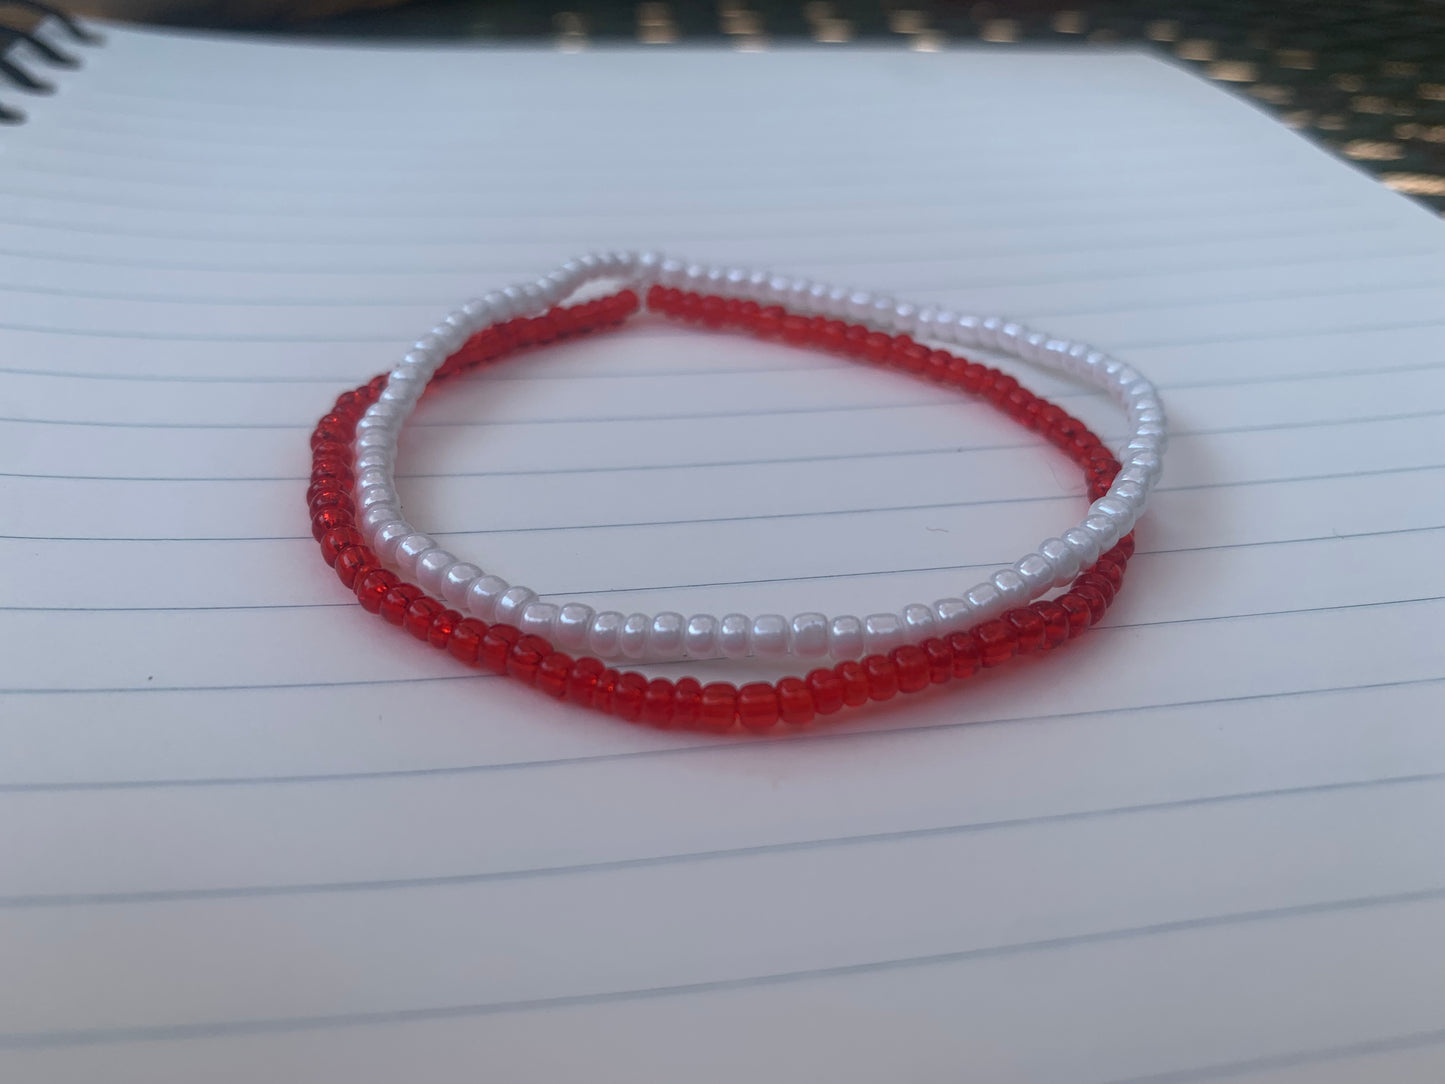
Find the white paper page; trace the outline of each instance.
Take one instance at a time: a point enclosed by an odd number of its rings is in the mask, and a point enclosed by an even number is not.
[[[1445,226],[1215,89],[1140,53],[412,50],[288,45],[109,29],[109,41],[0,140],[0,643],[0,1078],[29,1081],[486,1080],[509,1081],[1429,1081],[1445,1071],[1445,425]],[[736,261],[1016,318],[1117,352],[1164,389],[1174,438],[1125,588],[1103,627],[1043,661],[769,741],[667,734],[580,712],[467,670],[363,613],[318,559],[302,513],[309,427],[340,390],[364,382],[456,303],[594,248],[653,247],[708,261]],[[402,490],[411,518],[514,581],[623,609],[867,612],[951,593],[1071,521],[1085,504],[1076,468],[982,406],[831,358],[650,321],[475,375],[421,408],[403,444]],[[1122,421],[1099,395],[1012,367],[1112,439]]]

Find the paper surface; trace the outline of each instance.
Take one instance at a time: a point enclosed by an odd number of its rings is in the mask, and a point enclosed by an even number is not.
[[[504,1081],[1427,1081],[1445,1070],[1445,367],[1445,225],[1211,87],[1138,53],[802,51],[767,52],[352,49],[111,30],[0,145],[0,562],[0,1077],[21,1081],[490,1080]],[[368,380],[452,305],[588,250],[653,247],[701,260],[745,263],[1025,320],[1137,363],[1164,391],[1174,438],[1124,591],[1103,627],[1046,661],[768,742],[664,734],[553,705],[522,688],[469,673],[360,611],[318,558],[303,515],[308,429],[340,390]],[[513,581],[623,609],[867,612],[945,595],[1073,521],[1085,504],[1076,468],[985,408],[897,377],[785,348],[651,323],[510,363],[424,404],[403,443],[401,488],[411,520]],[[1114,439],[1123,422],[1101,397],[1014,365],[1020,377]]]

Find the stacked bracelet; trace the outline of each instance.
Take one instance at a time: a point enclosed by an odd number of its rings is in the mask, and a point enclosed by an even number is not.
[[[1059,647],[1102,618],[1120,586],[1134,543],[1127,533],[1055,598],[1011,608],[968,629],[943,632],[798,676],[743,685],[683,678],[676,681],[608,668],[599,658],[563,653],[547,638],[509,624],[468,617],[386,567],[360,525],[354,495],[364,490],[360,423],[371,406],[383,400],[392,379],[384,375],[341,397],[312,433],[313,469],[308,498],[313,530],[325,558],[364,608],[466,664],[513,678],[554,696],[629,720],[659,726],[725,731],[735,726],[762,733],[781,722],[799,726],[839,710],[962,679],[1015,658]],[[973,391],[1047,437],[1086,468],[1091,496],[1107,492],[1120,466],[1084,426],[1000,373],[939,351],[922,350],[906,335],[889,336],[818,317],[809,319],[776,307],[654,286],[648,297],[653,309],[714,326],[735,325],[765,336],[826,346]],[[635,293],[623,293],[536,317],[514,317],[473,336],[433,369],[432,380],[441,380],[516,351],[621,322],[639,307]]]
[[[1160,474],[1165,415],[1154,388],[1138,371],[1086,346],[1048,337],[1003,320],[958,316],[857,292],[737,269],[706,268],[643,254],[578,259],[535,283],[491,294],[454,312],[405,356],[357,423],[355,477],[360,527],[373,551],[402,575],[480,620],[508,623],[570,649],[608,658],[647,659],[742,657],[856,658],[970,627],[1063,586],[1131,530]],[[396,438],[424,389],[449,356],[482,356],[495,349],[500,327],[518,319],[534,319],[563,295],[600,278],[617,278],[649,288],[648,304],[657,311],[713,327],[729,326],[858,357],[937,380],[981,396],[1090,466],[1090,508],[1082,521],[955,597],[907,604],[895,612],[856,616],[708,614],[599,612],[583,603],[543,600],[533,591],[461,560],[404,519],[395,485]],[[980,345],[1082,378],[1110,393],[1128,413],[1131,429],[1120,463],[1074,418],[1034,397],[1007,375],[930,348],[919,340]],[[1105,462],[1111,467],[1107,481],[1098,474]]]

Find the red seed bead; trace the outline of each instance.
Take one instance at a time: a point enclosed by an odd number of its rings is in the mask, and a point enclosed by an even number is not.
[[[854,707],[867,703],[869,696],[869,685],[867,672],[859,661],[849,660],[834,666],[834,672],[841,681],[843,688],[843,701],[847,706]]]
[[[593,657],[581,657],[573,663],[567,679],[566,696],[569,701],[588,707],[592,706],[599,675],[606,669],[601,661]]]
[[[893,344],[891,337],[884,333],[875,331],[867,334],[864,340],[863,355],[867,360],[879,364],[887,363]]]
[[[313,467],[317,464],[324,461],[338,461],[348,466],[352,461],[352,450],[350,446],[350,436],[340,441],[324,441],[318,444],[313,444]]]
[[[328,489],[320,492],[308,502],[308,508],[313,517],[319,512],[327,510],[335,510],[345,514],[348,522],[354,523],[355,509],[353,501],[349,495],[337,489]]]
[[[1108,607],[1108,603],[1100,590],[1091,584],[1083,584],[1071,588],[1069,593],[1081,598],[1088,605],[1091,616],[1091,624],[1096,623],[1102,619]]]
[[[402,626],[417,639],[426,642],[429,637],[433,621],[445,608],[444,604],[433,598],[423,595],[411,602],[404,613]]]
[[[1126,562],[1135,554],[1135,539],[1132,531],[1120,539],[1113,549],[1109,551],[1111,555]]]
[[[313,483],[325,479],[332,479],[335,484],[348,489],[353,485],[354,477],[349,461],[340,457],[324,457],[313,460],[312,470],[310,478]]]
[[[479,666],[479,653],[481,645],[489,629],[487,623],[475,618],[468,617],[456,622],[446,648],[448,652],[460,661],[470,666]]]
[[[705,729],[721,732],[730,729],[734,722],[737,710],[738,690],[733,684],[724,682],[709,683],[702,688],[699,709],[699,724]]]
[[[952,649],[943,638],[930,638],[919,645],[927,658],[930,682],[936,684],[946,683],[953,675],[953,661],[954,657]]]
[[[1018,638],[1013,628],[1002,620],[994,620],[983,623],[973,630],[973,635],[979,644],[983,667],[992,667],[1002,664],[1015,655],[1018,650]]]
[[[919,645],[904,645],[889,654],[897,674],[897,684],[899,691],[906,693],[917,692],[928,686],[931,681],[929,657]]]
[[[541,637],[533,635],[525,635],[517,639],[507,656],[506,669],[508,674],[529,685],[535,683],[538,669],[543,659],[553,653],[554,649],[548,641]]]
[[[675,684],[675,693],[674,710],[672,722],[675,728],[696,728],[699,724],[702,696],[702,684],[693,678],[685,677],[677,680]]]
[[[369,571],[375,570],[377,566],[375,555],[364,546],[348,546],[338,554],[333,565],[340,580],[347,588],[355,590],[358,577]]]
[[[792,345],[803,345],[807,343],[811,336],[808,319],[799,315],[790,314],[781,320],[780,331],[783,341]]]
[[[1091,608],[1086,601],[1071,591],[1066,593],[1055,600],[1068,615],[1070,638],[1077,636],[1089,627],[1093,620]]]
[[[1069,618],[1067,611],[1055,600],[1044,600],[1033,603],[1030,608],[1042,619],[1044,626],[1044,645],[1046,649],[1056,647],[1067,641],[1070,637]]]
[[[742,686],[738,691],[737,710],[739,721],[744,728],[755,733],[765,733],[776,725],[781,715],[776,689],[768,682],[754,682]]]
[[[796,677],[786,677],[777,682],[777,696],[780,718],[789,725],[802,726],[812,721],[815,715],[814,699],[808,685],[804,680]]]
[[[967,679],[976,674],[983,665],[981,647],[977,639],[968,631],[950,633],[946,640],[953,653],[952,673],[955,680]]]
[[[318,479],[313,479],[309,485],[306,495],[307,506],[312,506],[318,496],[325,494],[334,494],[350,498],[346,486],[330,477],[325,477]],[[312,507],[313,512],[318,509]]]
[[[478,661],[481,666],[497,674],[506,674],[509,655],[513,646],[522,636],[521,631],[507,624],[495,624],[490,626],[483,636],[478,653]]]
[[[384,599],[393,586],[399,583],[398,576],[386,569],[374,569],[358,579],[355,584],[354,590],[360,604],[369,612],[374,614],[379,612]]]
[[[573,665],[573,659],[567,654],[554,651],[544,657],[538,667],[535,680],[536,687],[556,699],[562,699],[567,691],[569,674]]]
[[[1092,571],[1106,578],[1116,594],[1122,585],[1123,580],[1124,568],[1122,564],[1106,554],[1099,559]]]
[[[725,319],[725,302],[721,297],[709,296],[702,299],[700,307],[700,316],[703,323],[706,327],[717,328],[722,327]]]
[[[845,327],[842,349],[844,353],[851,356],[862,357],[866,350],[866,341],[869,334],[869,329],[863,325],[850,324]]]
[[[1042,649],[1045,645],[1046,636],[1043,619],[1034,611],[1028,608],[1018,608],[1006,612],[1002,618],[1013,630],[1017,639],[1019,654],[1029,654]]]
[[[1103,597],[1105,606],[1112,605],[1115,593],[1114,587],[1106,577],[1096,571],[1089,571],[1077,577],[1071,587],[1075,591],[1084,586],[1092,587]]]
[[[805,680],[811,694],[814,708],[819,715],[830,715],[841,709],[845,702],[844,682],[833,668],[818,668],[807,674]]]
[[[614,696],[618,682],[622,676],[620,672],[611,668],[606,668],[599,673],[593,692],[593,707],[605,714],[612,714],[614,710]]]
[[[323,508],[314,513],[311,518],[313,538],[319,541],[324,534],[335,529],[354,526],[354,518],[351,512],[339,507]]]
[[[787,315],[782,306],[770,305],[761,309],[755,324],[756,332],[759,336],[767,338],[775,338],[780,336],[783,318]]]
[[[661,728],[670,728],[673,724],[676,710],[677,698],[676,686],[669,680],[658,678],[648,683],[644,692],[642,704],[642,718],[646,723]]]
[[[353,526],[334,528],[326,532],[319,541],[323,557],[327,564],[334,567],[338,554],[345,548],[365,545],[365,540],[359,531]]]
[[[929,355],[928,349],[905,336],[900,336],[891,349],[890,361],[894,366],[906,372],[917,374],[923,372]]]
[[[383,598],[379,608],[380,615],[391,624],[400,626],[411,603],[424,594],[416,585],[398,582],[387,593]]]
[[[899,679],[897,669],[892,659],[882,655],[869,655],[862,660],[862,667],[865,672],[870,699],[881,701],[890,699],[899,692]]]
[[[641,719],[645,692],[649,682],[645,676],[636,672],[627,672],[621,674],[616,683],[612,698],[612,713],[627,722],[635,722]]]
[[[427,641],[431,646],[444,650],[449,648],[451,639],[458,624],[462,619],[462,615],[456,610],[442,608],[434,617],[426,637]]]

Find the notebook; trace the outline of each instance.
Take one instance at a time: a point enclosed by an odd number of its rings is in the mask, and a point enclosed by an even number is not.
[[[1445,1073],[1445,368],[1445,224],[1218,89],[1142,51],[788,49],[349,47],[114,27],[0,136],[0,535],[0,945],[0,1078],[28,1082],[452,1081],[1196,1082],[1431,1081]],[[1046,660],[761,741],[656,731],[575,710],[466,669],[365,615],[318,559],[303,516],[309,428],[338,392],[386,369],[419,332],[464,299],[606,248],[652,248],[703,261],[742,263],[1020,320],[1115,352],[1160,384],[1173,438],[1125,587],[1103,626]],[[1085,504],[1078,471],[983,408],[926,385],[782,346],[645,321],[478,374],[420,409],[402,444],[400,487],[411,519],[515,582],[618,609],[868,612],[951,593],[1074,519]],[[1013,364],[1008,369],[1116,441],[1124,420],[1086,388]],[[761,666],[715,663],[705,673],[736,681]]]

